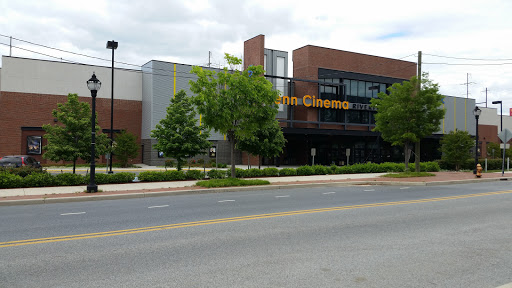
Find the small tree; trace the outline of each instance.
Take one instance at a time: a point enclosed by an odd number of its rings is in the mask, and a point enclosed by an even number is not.
[[[492,143],[488,143],[486,147],[487,151],[487,155],[492,158],[501,158],[502,156],[501,148],[499,143],[490,142]]]
[[[442,155],[442,160],[443,160],[450,164],[455,165],[455,169],[457,172],[467,159],[471,158],[471,149],[474,145],[474,141],[467,131],[456,130],[444,135],[440,142],[441,146],[440,150],[443,154]]]
[[[195,118],[196,113],[190,99],[182,89],[171,99],[171,103],[167,108],[167,113],[166,118],[162,119],[151,132],[151,137],[156,138],[158,142],[154,146],[154,148],[164,153],[164,156],[175,158],[177,162],[177,169],[180,170],[188,157],[193,157],[204,152],[212,144],[207,140],[209,133],[203,125],[199,126]]]
[[[246,71],[230,71],[226,68],[221,72],[217,73],[210,70],[204,70],[200,67],[194,66],[191,72],[199,78],[195,81],[189,81],[191,91],[195,93],[194,102],[202,115],[205,125],[227,136],[231,147],[231,176],[235,178],[235,163],[234,157],[236,140],[241,138],[248,137],[253,134],[261,127],[275,120],[277,113],[277,106],[275,102],[280,92],[273,89],[271,83],[263,77],[264,73],[263,66],[251,66]],[[241,60],[228,54],[224,55],[231,68],[239,65]]]
[[[139,146],[137,143],[137,136],[132,133],[127,132],[124,130],[120,133],[116,134],[115,139],[113,151],[120,163],[122,167],[128,167],[128,160],[138,157]]]
[[[259,164],[261,165],[261,157],[273,157],[277,156],[282,153],[284,147],[286,143],[286,140],[279,125],[277,120],[274,120],[270,125],[263,127],[258,130],[253,134],[247,137],[240,138],[237,142],[237,148],[250,154],[254,155],[258,155],[260,158]]]
[[[390,94],[382,92],[378,93],[379,98],[371,99],[371,107],[376,108],[377,112],[375,116],[376,124],[374,131],[382,132],[382,138],[394,145],[403,145],[404,149],[406,170],[408,170],[409,156],[409,151],[411,143],[419,143],[422,138],[439,130],[440,123],[444,116],[445,110],[441,108],[444,96],[438,93],[439,89],[437,84],[428,79],[428,74],[425,73],[421,81],[421,89],[418,94],[417,86],[419,81],[416,76],[412,76],[411,80],[393,84],[388,90]],[[419,172],[419,160],[416,166],[416,172]],[[415,151],[418,155],[420,151]]]
[[[68,101],[65,103],[58,103],[57,108],[52,111],[52,116],[60,123],[55,125],[47,124],[42,126],[46,133],[43,137],[47,139],[47,144],[43,148],[45,152],[42,157],[56,162],[61,160],[68,161],[73,161],[73,172],[75,174],[76,160],[81,159],[86,161],[90,161],[91,143],[91,112],[89,104],[84,102],[79,102],[77,94],[68,94]],[[97,124],[97,116],[95,129],[96,131],[96,158],[108,151],[109,147],[109,140],[106,134],[98,134],[100,128]]]

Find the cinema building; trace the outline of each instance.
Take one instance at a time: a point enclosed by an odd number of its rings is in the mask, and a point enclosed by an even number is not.
[[[370,162],[403,161],[403,148],[391,146],[372,130],[375,126],[375,111],[369,107],[370,100],[393,84],[403,82],[416,74],[417,64],[412,62],[308,45],[292,51],[293,77],[289,77],[288,62],[288,52],[265,48],[265,39],[263,35],[259,35],[244,42],[244,68],[253,65],[263,65],[267,78],[283,95],[278,101],[279,111],[277,116],[287,142],[282,155],[271,159],[264,159],[262,164],[281,165],[303,165],[307,164],[340,165]],[[56,123],[50,112],[60,103],[66,102],[67,93],[77,93],[82,101],[91,103],[90,93],[85,84],[94,71],[102,83],[97,99],[98,122],[104,133],[110,133],[111,67],[95,66],[2,56],[0,75],[0,105],[1,119],[0,156],[15,154],[31,154],[42,163],[46,163],[41,147],[46,144],[42,124]],[[138,136],[140,147],[139,157],[132,162],[153,165],[163,165],[165,159],[153,147],[157,140],[150,138],[150,132],[166,114],[166,109],[173,95],[183,88],[190,96],[189,81],[195,79],[195,75],[190,74],[191,65],[152,60],[142,66],[141,70],[115,69],[114,118],[114,131],[126,130]],[[446,96],[443,104],[446,114],[439,131],[421,141],[421,159],[426,161],[440,158],[439,141],[442,135],[455,129],[468,131],[471,135],[475,135],[474,99]],[[488,137],[480,143],[485,154],[485,142],[498,142],[497,135],[499,120],[494,109],[488,108],[482,116],[479,133]],[[229,163],[229,145],[225,136],[212,132],[210,139],[217,152],[217,162]],[[256,164],[258,159],[239,151],[236,156],[236,164]],[[506,128],[511,121],[507,118],[503,123]],[[209,155],[197,157],[208,159]],[[106,161],[103,155],[99,162]]]

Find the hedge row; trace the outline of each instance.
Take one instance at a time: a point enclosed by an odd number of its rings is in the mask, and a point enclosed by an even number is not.
[[[320,165],[308,166],[301,166],[296,169],[290,168],[284,168],[280,170],[276,168],[268,168],[260,169],[254,168],[245,170],[238,168],[235,171],[237,178],[288,176],[317,175],[338,174],[371,173],[401,172],[405,171],[404,163],[368,163],[366,164],[356,164],[348,166],[324,166]],[[76,174],[66,173],[52,175],[43,171],[27,173],[12,173],[5,171],[0,171],[0,188],[44,187],[53,186],[65,186],[84,185],[89,182],[89,176]],[[199,180],[205,178],[205,174],[199,170],[184,170],[180,171],[172,170],[162,172],[158,171],[147,171],[139,173],[138,180],[145,182],[190,180]],[[135,173],[122,172],[113,174],[96,174],[95,181],[98,184],[129,183],[134,179]],[[230,176],[231,170],[221,170],[213,169],[207,172],[207,176],[212,179],[222,179]],[[428,172],[433,172],[440,171],[440,165],[436,162],[425,162],[421,164],[421,171]],[[415,163],[411,163],[412,168]]]
[[[245,169],[236,168],[235,173],[237,178],[265,177],[280,176],[295,176],[316,175],[339,174],[373,173],[404,172],[405,170],[405,163],[393,163],[387,162],[379,164],[375,163],[357,164],[346,166],[324,166],[320,165],[308,166],[301,166],[296,169],[292,168],[284,168],[279,170],[276,168],[270,168],[258,169],[254,168],[245,170]],[[231,176],[231,171],[211,169],[207,174],[209,178],[216,179],[226,178]],[[436,162],[424,162],[420,164],[420,170],[423,172],[436,172],[440,171],[440,165]],[[410,169],[414,169],[414,163],[410,163]]]
[[[502,159],[487,159],[487,169],[490,170],[501,170],[502,168]],[[471,170],[475,169],[475,161],[473,157],[472,159],[468,159],[464,162],[460,168],[460,169],[465,170]],[[443,170],[455,170],[455,165],[451,164],[448,163],[442,160],[438,160],[436,161]],[[477,162],[481,164],[482,168],[485,168],[485,159],[479,159]],[[505,158],[505,167],[507,163],[506,159]]]
[[[0,189],[7,188],[43,187],[58,186],[68,186],[85,185],[89,183],[89,175],[84,175],[68,173],[65,173],[53,175],[45,172],[33,173],[23,177],[15,173],[11,173],[3,171],[0,172]],[[134,173],[120,172],[121,173],[109,174],[95,174],[95,184],[106,184],[129,183],[134,179],[135,175]]]

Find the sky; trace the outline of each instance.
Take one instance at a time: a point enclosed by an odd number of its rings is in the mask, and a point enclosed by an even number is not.
[[[136,69],[150,60],[157,60],[207,66],[210,50],[212,67],[225,66],[224,52],[243,58],[243,42],[260,34],[265,35],[265,48],[288,51],[290,61],[288,71],[292,71],[292,51],[308,44],[341,50],[416,62],[418,51],[422,51],[422,71],[429,73],[429,78],[440,86],[440,93],[451,96],[474,98],[480,107],[485,107],[487,87],[487,107],[500,107],[490,103],[497,100],[503,101],[503,114],[508,116],[512,103],[512,1],[505,0],[381,1],[290,1],[286,0],[230,1],[185,0],[109,1],[30,0],[16,1],[0,0],[0,55],[62,61],[69,61],[95,65],[110,66],[111,52],[104,47],[110,39],[120,43],[115,53],[116,67]],[[9,37],[13,38],[11,51]]]

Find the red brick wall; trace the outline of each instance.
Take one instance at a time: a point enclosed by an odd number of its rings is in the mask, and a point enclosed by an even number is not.
[[[498,126],[494,125],[478,125],[479,138],[479,142],[482,142],[481,147],[481,158],[485,158],[487,155],[487,147],[486,143],[489,142],[497,143],[501,143],[501,141],[498,136]]]
[[[264,35],[259,35],[244,42],[244,69],[251,65],[257,66],[258,65],[264,66]]]
[[[57,103],[63,103],[67,101],[67,96],[26,93],[8,92],[2,91],[0,94],[0,130],[1,134],[0,141],[0,156],[16,154],[26,154],[26,136],[35,135],[43,135],[44,131],[22,131],[20,127],[40,127],[45,124],[54,124],[53,117],[50,113],[57,108]],[[142,101],[122,100],[118,100],[114,99],[114,129],[124,129],[136,135],[140,144],[141,133]],[[102,129],[110,129],[110,110],[111,99],[96,98],[96,110],[98,114],[98,120],[99,124]],[[80,97],[79,100],[91,104],[91,97]],[[134,163],[141,163],[141,151],[139,151],[138,159],[134,159]],[[35,158],[44,163],[47,161],[37,154]],[[47,144],[43,138],[43,145]]]
[[[416,74],[416,63],[411,62],[380,57],[308,45],[293,51],[293,72],[294,78],[313,80],[318,80],[318,69],[322,68],[389,77],[404,79],[408,79]],[[294,119],[305,121],[318,121],[318,109],[301,106],[296,106],[294,112]],[[318,84],[306,82],[295,82],[295,96],[300,98],[306,95],[313,95],[318,96]],[[319,127],[315,124],[304,124],[296,123],[293,127],[304,128],[312,128]],[[352,126],[346,130],[367,130],[367,127],[362,127]],[[344,129],[340,125],[333,129]]]

